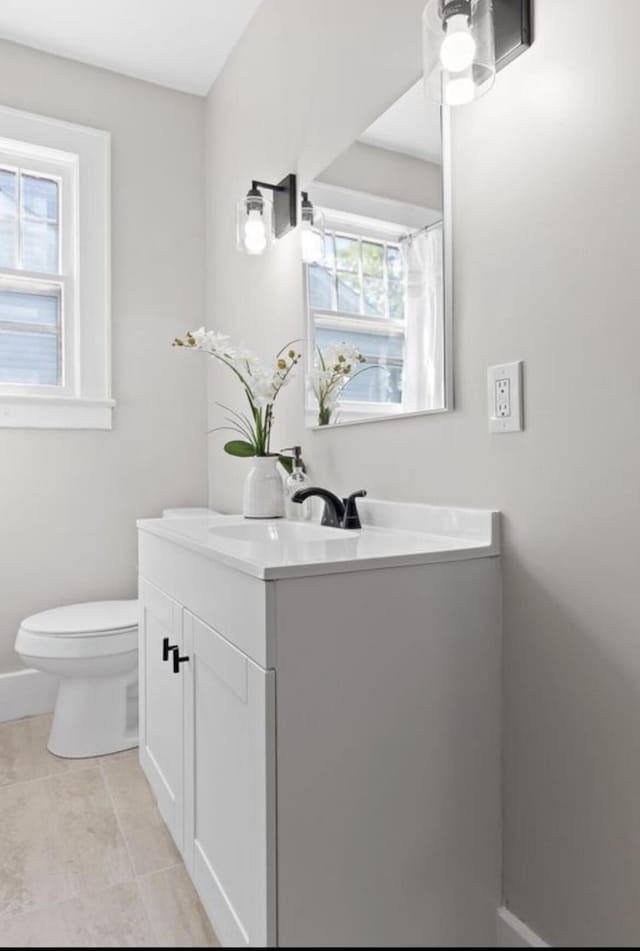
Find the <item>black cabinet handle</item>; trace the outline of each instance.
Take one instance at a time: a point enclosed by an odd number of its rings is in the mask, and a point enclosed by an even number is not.
[[[180,664],[189,660],[189,656],[180,656],[179,651],[179,646],[170,644],[170,638],[164,637],[162,644],[162,658],[164,662],[169,661],[169,654],[172,653],[173,665],[173,673],[179,673],[180,669]]]
[[[174,655],[179,649],[177,645],[171,645],[168,637],[164,637],[162,644],[162,660],[165,662],[169,660],[169,653],[174,651]]]
[[[180,664],[184,662],[189,661],[189,656],[179,656],[179,649],[175,646],[173,656],[173,673],[180,673]]]

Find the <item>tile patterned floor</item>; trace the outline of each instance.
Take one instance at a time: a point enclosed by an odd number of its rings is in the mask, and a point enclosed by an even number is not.
[[[65,760],[53,756],[45,749],[51,717],[41,716],[0,724],[0,947],[219,947],[217,941],[172,840],[161,819],[137,759],[137,750],[86,760]]]

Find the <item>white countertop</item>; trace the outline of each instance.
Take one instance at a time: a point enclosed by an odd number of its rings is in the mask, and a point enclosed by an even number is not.
[[[499,513],[494,511],[387,502],[364,498],[358,505],[363,525],[361,531],[324,528],[312,523],[288,522],[282,519],[252,520],[236,515],[220,515],[213,512],[210,516],[138,520],[139,531],[164,538],[245,573],[266,581],[286,578],[432,563],[500,555]],[[256,525],[256,538],[233,537],[234,531],[251,533]],[[309,526],[309,531],[290,528],[301,524]]]

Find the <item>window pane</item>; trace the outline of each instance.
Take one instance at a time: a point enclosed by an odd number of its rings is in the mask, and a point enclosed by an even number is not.
[[[368,275],[382,278],[384,273],[384,249],[381,244],[363,241],[362,246],[363,272]]]
[[[337,304],[339,310],[349,313],[360,314],[361,310],[360,289],[360,279],[358,274],[338,272],[337,293],[338,297]]]
[[[382,317],[386,317],[386,296],[383,278],[368,277],[364,276],[363,281],[364,305],[364,312],[366,316]]]
[[[357,371],[343,391],[340,400],[344,402],[365,402],[398,403],[402,402],[402,365],[404,345],[404,337],[396,335],[370,334],[351,332],[316,327],[316,344],[322,349],[345,342],[356,347],[367,357],[367,363]]]
[[[15,268],[16,264],[15,257],[16,235],[16,227],[15,220],[8,218],[0,219],[0,267]]]
[[[58,184],[53,180],[22,174],[22,213],[29,216],[56,221],[58,220]]]
[[[402,255],[400,249],[396,247],[387,247],[387,265],[389,277],[392,279],[401,279],[403,276],[403,266]]]
[[[30,324],[55,328],[58,324],[59,298],[54,294],[41,294],[6,291],[0,291],[0,322]]]
[[[22,267],[27,270],[51,273],[58,273],[59,269],[58,254],[58,230],[57,225],[25,220],[22,225]]]
[[[335,310],[334,294],[335,280],[335,275],[322,266],[312,265],[308,269],[309,291],[310,304],[314,308],[328,310]]]
[[[58,334],[13,332],[0,331],[0,383],[58,385],[59,379]]]
[[[359,268],[359,242],[357,239],[336,235],[335,237],[336,259],[336,265],[339,270],[358,272]]]
[[[330,269],[335,269],[335,258],[334,237],[332,233],[325,233],[325,255],[324,266]]]
[[[16,182],[17,178],[16,173],[4,169],[0,169],[0,216],[6,216],[15,217],[16,213]]]
[[[391,318],[397,320],[404,320],[404,283],[395,281],[389,281],[389,313]]]
[[[370,402],[388,404],[398,404],[402,402],[402,366],[394,365],[385,366],[369,363],[369,369],[357,375],[346,387],[341,398],[342,402]]]

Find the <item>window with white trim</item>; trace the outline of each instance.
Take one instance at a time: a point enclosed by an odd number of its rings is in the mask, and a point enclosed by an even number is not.
[[[111,428],[109,270],[109,134],[0,107],[0,426],[56,428]]]

